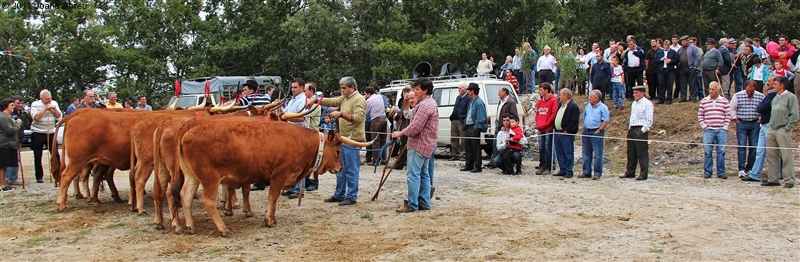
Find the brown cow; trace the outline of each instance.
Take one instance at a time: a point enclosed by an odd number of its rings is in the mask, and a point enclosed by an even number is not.
[[[247,121],[235,120],[195,119],[183,125],[178,133],[180,140],[178,147],[179,159],[175,164],[184,172],[186,181],[181,193],[186,225],[192,234],[196,231],[191,213],[192,195],[202,183],[204,189],[217,187],[221,184],[236,188],[248,185],[257,181],[267,181],[270,185],[266,218],[266,224],[270,227],[274,226],[276,203],[282,189],[287,189],[312,172],[319,174],[327,172],[336,173],[340,170],[339,159],[342,143],[360,147],[369,146],[373,142],[359,143],[332,132],[324,136],[316,131],[283,122],[267,122],[254,120]],[[220,232],[225,236],[229,232],[219,215],[215,203],[217,190],[204,190],[200,201]],[[208,149],[211,142],[221,146],[212,148],[225,154],[209,154]],[[241,165],[230,165],[230,163],[245,163]],[[281,154],[288,151],[292,154]],[[230,134],[243,134],[238,136]]]
[[[165,120],[157,127],[154,133],[154,153],[155,179],[153,191],[154,204],[155,208],[155,223],[159,229],[163,229],[163,211],[164,189],[166,189],[166,195],[170,212],[172,217],[172,225],[176,232],[180,232],[181,228],[178,223],[179,219],[180,192],[183,182],[183,177],[179,170],[174,170],[172,165],[166,165],[166,163],[174,163],[177,150],[178,139],[175,135],[183,124],[193,118],[184,118],[174,117]],[[239,116],[261,116],[261,114],[268,114],[272,108],[278,107],[284,102],[280,100],[262,107],[250,106],[247,112],[216,116],[212,116],[212,118],[227,118]],[[249,202],[249,187],[242,187],[243,200],[244,204],[244,212],[247,217],[252,216],[252,212]],[[227,195],[228,188],[224,186],[224,194],[229,196],[224,198],[226,205],[227,215],[232,215],[232,211],[230,211],[235,204],[235,195]],[[270,121],[280,121],[276,114],[273,113],[269,115]]]

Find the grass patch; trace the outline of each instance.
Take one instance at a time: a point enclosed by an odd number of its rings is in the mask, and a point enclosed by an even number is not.
[[[214,257],[219,257],[221,256],[221,252],[220,252],[219,248],[213,248],[205,252],[206,255]]]
[[[651,253],[663,254],[663,252],[664,252],[662,248],[652,248],[648,251]]]
[[[361,216],[362,219],[365,219],[371,222],[372,220],[373,222],[373,215],[370,213],[366,213]]]
[[[49,237],[35,237],[37,238],[33,238],[26,240],[26,245],[33,246],[40,244],[50,239]]]

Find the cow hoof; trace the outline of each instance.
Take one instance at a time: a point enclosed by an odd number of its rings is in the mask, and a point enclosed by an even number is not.
[[[146,216],[149,214],[145,211],[143,210],[137,214],[140,216]]]
[[[186,226],[186,228],[189,234],[195,234],[196,232],[197,231],[193,228],[195,227]]]
[[[91,199],[87,199],[87,202],[101,203],[99,199],[95,198],[89,198]]]
[[[223,214],[226,216],[233,216],[233,212],[228,210],[224,210],[226,211],[223,211]]]
[[[58,211],[62,212],[66,210],[67,209],[65,205],[59,205]]]
[[[221,231],[221,237],[227,238],[231,238],[233,236],[228,232],[230,231],[225,230],[227,231]]]
[[[157,230],[161,230],[165,229],[164,225],[162,224],[156,223],[155,227]]]
[[[75,195],[75,198],[78,199],[83,199],[85,198],[81,195]]]
[[[245,210],[244,214],[245,212],[245,217],[249,218],[252,217],[253,217],[253,213],[251,212],[246,212]]]

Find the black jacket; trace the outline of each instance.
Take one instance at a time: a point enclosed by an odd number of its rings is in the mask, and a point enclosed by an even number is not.
[[[567,104],[562,104],[561,107],[567,106],[561,122],[562,130],[556,130],[556,132],[561,132],[565,131],[571,134],[575,134],[578,132],[579,126],[580,109],[574,101],[570,100]]]
[[[466,115],[468,110],[468,106],[471,99],[468,95],[465,94],[462,98],[460,95],[457,96],[455,104],[453,107],[453,110],[449,118],[450,121],[459,120],[463,122],[466,120]]]

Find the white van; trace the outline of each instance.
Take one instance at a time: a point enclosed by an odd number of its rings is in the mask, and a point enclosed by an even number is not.
[[[492,148],[492,144],[491,140],[494,136],[496,116],[499,104],[498,92],[502,88],[508,89],[511,96],[516,102],[517,111],[520,116],[520,124],[523,129],[526,127],[524,112],[518,96],[510,83],[493,77],[483,77],[453,78],[438,80],[436,76],[431,78],[434,84],[433,97],[438,104],[439,122],[439,127],[437,143],[439,147],[450,147],[450,122],[449,118],[452,112],[458,94],[458,85],[463,82],[467,84],[472,83],[477,83],[480,87],[479,96],[484,102],[486,106],[487,118],[489,125],[487,132],[481,134],[481,144],[484,150],[487,154],[491,154]],[[386,95],[391,105],[401,106],[397,104],[403,88],[415,79],[406,79],[404,80],[395,80],[385,87],[380,89],[380,93]]]

